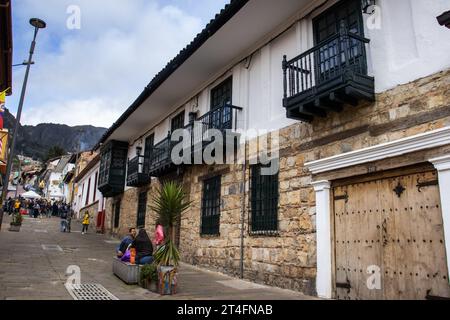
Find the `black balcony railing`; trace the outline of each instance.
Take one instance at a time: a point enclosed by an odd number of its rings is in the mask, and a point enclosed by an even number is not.
[[[342,24],[340,32],[298,56],[288,61],[285,55],[283,60],[284,88],[284,96],[283,103],[288,111],[288,117],[301,120],[310,121],[316,116],[324,117],[328,111],[341,111],[343,104],[347,103],[355,105],[359,99],[374,100],[374,78],[367,75],[366,45],[370,40],[349,32]]]
[[[205,146],[210,143],[210,139],[213,134],[212,129],[219,130],[224,134],[228,132],[226,131],[232,132],[237,129],[237,113],[242,110],[242,108],[230,105],[225,105],[225,106],[214,109],[204,115],[187,126],[191,133],[191,140],[192,138],[191,147],[201,142]]]
[[[172,165],[171,156],[171,152],[173,147],[173,143],[172,143],[169,135],[168,137],[157,144],[153,146],[151,153],[150,151],[149,168],[149,176],[157,176],[159,172],[171,166]]]
[[[223,137],[226,138],[226,134],[230,133],[233,134],[237,128],[237,114],[242,108],[230,105],[225,105],[225,106],[214,109],[189,124],[183,128],[189,132],[191,141],[185,145],[184,152],[191,152],[191,157],[193,155],[195,147],[201,144],[203,150],[211,141],[212,134],[214,133],[209,130],[214,129],[221,131],[223,133]],[[172,141],[172,135],[170,132],[166,139],[163,140],[154,146],[150,152],[149,165],[149,176],[157,176],[170,170],[176,167],[173,163],[171,157],[173,147],[179,143],[178,141]]]
[[[127,178],[127,186],[132,187],[137,187],[145,185],[150,183],[150,177],[147,172],[145,172],[144,168],[145,156],[140,155],[128,161]]]

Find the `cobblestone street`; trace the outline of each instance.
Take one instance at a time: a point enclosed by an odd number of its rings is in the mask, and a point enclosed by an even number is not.
[[[263,286],[228,277],[215,272],[203,270],[184,264],[180,268],[178,294],[174,296],[162,296],[143,289],[138,286],[129,286],[113,275],[111,261],[117,240],[104,235],[95,234],[92,230],[86,235],[81,235],[81,225],[73,222],[73,233],[59,233],[59,218],[53,218],[33,219],[25,218],[20,233],[8,232],[9,218],[5,217],[0,234],[0,300],[69,300],[73,299],[64,286],[67,278],[66,273],[67,266],[76,265],[81,268],[81,284],[100,284],[120,300],[193,299],[218,299],[222,300],[245,299],[251,300],[255,299],[272,300],[279,299],[300,300],[309,298],[296,292]]]

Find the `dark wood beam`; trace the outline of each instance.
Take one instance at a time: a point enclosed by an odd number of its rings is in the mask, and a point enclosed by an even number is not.
[[[299,112],[302,113],[313,116],[316,116],[324,118],[326,117],[327,113],[325,110],[318,108],[317,108],[313,105],[303,105],[299,107]]]
[[[343,103],[340,103],[336,101],[334,101],[326,97],[324,98],[316,99],[314,103],[314,105],[317,109],[318,108],[329,110],[336,112],[341,112],[343,109]]]
[[[287,111],[287,118],[299,121],[306,122],[311,122],[314,118],[313,116],[304,114],[301,114],[297,111],[295,111],[291,109]]]
[[[331,92],[329,96],[329,100],[340,104],[348,104],[353,106],[357,106],[358,105],[358,101],[357,99],[350,96],[344,95],[335,92]]]

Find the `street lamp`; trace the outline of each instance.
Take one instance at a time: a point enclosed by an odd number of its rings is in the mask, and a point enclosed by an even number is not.
[[[37,18],[33,18],[28,22],[35,28],[34,32],[34,36],[30,48],[28,61],[23,64],[27,66],[26,70],[23,84],[19,103],[14,130],[10,145],[10,152],[8,157],[6,174],[4,179],[2,196],[1,197],[1,203],[3,204],[7,194],[9,185],[9,179],[11,172],[12,160],[14,156],[15,144],[21,116],[29,74],[30,68],[33,63],[32,58],[36,44],[36,39],[39,29],[42,29],[46,27],[46,23],[42,20]],[[1,229],[3,214],[0,214],[0,228]]]

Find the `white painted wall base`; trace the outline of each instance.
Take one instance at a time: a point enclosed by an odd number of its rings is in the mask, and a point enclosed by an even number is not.
[[[443,221],[444,236],[445,242],[448,271],[450,274],[450,155],[442,157],[429,160],[434,165],[438,172],[439,185],[441,202],[441,206]]]
[[[317,295],[322,298],[331,299],[333,290],[332,283],[332,276],[333,272],[332,267],[332,258],[331,227],[331,202],[330,193],[331,185],[329,181],[319,181],[313,183],[316,194],[316,233],[317,239],[316,243],[317,249],[317,270],[316,285]]]

